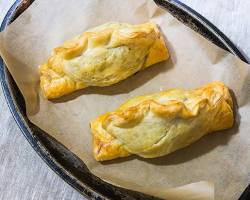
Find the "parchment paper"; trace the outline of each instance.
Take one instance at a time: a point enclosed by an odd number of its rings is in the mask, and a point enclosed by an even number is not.
[[[86,163],[91,172],[110,183],[160,197],[171,199],[213,199],[213,182],[215,185],[216,199],[225,200],[237,199],[250,181],[250,139],[249,135],[250,127],[250,73],[249,66],[227,52],[217,47],[179,22],[166,12],[160,9],[150,0],[52,0],[36,0],[27,11],[23,14],[0,35],[0,52],[23,95],[26,101],[27,115],[31,121],[63,144]],[[102,113],[113,110],[128,98],[176,87],[187,88],[195,88],[214,80],[221,80],[233,90],[239,106],[236,126],[232,129],[211,134],[186,148],[164,157],[153,159],[144,159],[134,156],[102,163],[97,162],[93,159],[89,121],[95,118]],[[166,37],[166,42],[171,54],[171,60],[153,66],[113,86],[102,88],[92,87],[72,94],[54,101],[47,101],[39,93],[39,78],[37,70],[38,65],[45,62],[53,48],[89,28],[111,21],[134,23],[142,23],[150,20],[155,21],[160,27]],[[178,187],[170,190],[166,189]]]

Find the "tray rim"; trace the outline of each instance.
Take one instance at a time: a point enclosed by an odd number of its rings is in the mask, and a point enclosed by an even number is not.
[[[8,70],[4,62],[0,55],[0,79],[1,85],[5,99],[6,99],[7,105],[11,113],[11,114],[22,133],[27,140],[31,146],[39,156],[47,165],[51,169],[65,182],[76,190],[82,195],[87,198],[90,198],[90,195],[87,194],[91,193],[95,196],[99,196],[103,198],[108,199],[108,198],[89,187],[87,184],[81,182],[77,184],[77,178],[73,175],[58,162],[53,158],[51,157],[49,152],[46,147],[43,146],[36,137],[30,133],[31,131],[30,127],[26,123],[22,115],[17,110],[14,102],[13,97],[8,86],[5,74],[5,70]],[[4,30],[11,22],[23,0],[16,0],[7,12],[0,26],[0,32]],[[85,188],[88,192],[84,192],[77,187],[78,185]]]
[[[243,61],[247,63],[249,63],[247,57],[243,55],[243,54],[229,38],[218,28],[212,23],[199,13],[190,7],[183,3],[179,0],[154,0],[155,3],[164,8],[164,2],[166,2],[170,4],[175,6],[184,11],[192,17],[198,21],[205,27],[224,44],[228,51],[230,52],[241,59]]]
[[[13,96],[8,86],[8,83],[6,79],[5,72],[7,69],[1,57],[0,58],[0,80],[2,88],[7,104],[12,115],[19,128],[32,147],[36,152],[49,167],[61,178],[67,183],[79,192],[79,193],[87,198],[90,198],[89,192],[95,196],[107,199],[109,199],[97,191],[96,191],[91,188],[86,184],[82,182],[77,180],[77,178],[66,169],[58,162],[52,157],[46,147],[42,145],[37,138],[32,135],[30,127],[26,123],[21,113],[16,110],[16,108]],[[188,14],[192,17],[197,20],[205,27],[209,29],[220,42],[222,42],[231,53],[239,57],[243,61],[248,63],[247,59],[240,51],[231,41],[228,37],[223,34],[217,27],[210,22],[204,17],[188,6],[178,0],[165,0],[169,3],[175,6]],[[16,0],[8,11],[0,25],[0,31],[3,31],[11,21],[13,17],[14,17],[23,1],[24,0]],[[247,199],[250,192],[250,184],[246,189],[241,196],[239,200]],[[164,3],[164,0],[153,0],[158,4]],[[84,188],[86,190],[82,191],[79,187],[79,186]]]

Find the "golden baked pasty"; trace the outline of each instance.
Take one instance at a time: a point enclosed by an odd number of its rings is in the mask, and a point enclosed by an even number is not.
[[[45,97],[49,99],[56,98],[80,89],[90,86],[108,86],[116,83],[153,64],[166,60],[169,56],[164,40],[156,24],[149,22],[148,23],[136,25],[132,25],[124,23],[108,23],[89,30],[74,38],[66,42],[61,46],[54,49],[52,55],[47,62],[39,67],[40,75],[40,85]]]
[[[157,93],[133,98],[122,105],[116,111],[103,114],[95,120],[91,122],[91,129],[93,136],[93,150],[94,156],[97,161],[109,160],[115,158],[128,156],[131,154],[136,154],[145,158],[151,158],[163,156],[179,149],[187,146],[209,133],[215,131],[230,128],[234,124],[233,107],[233,103],[228,89],[222,82],[213,82],[200,88],[193,90],[174,89]]]

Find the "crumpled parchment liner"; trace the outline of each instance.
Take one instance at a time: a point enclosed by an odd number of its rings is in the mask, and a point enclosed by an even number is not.
[[[36,0],[31,6],[0,35],[0,53],[23,95],[25,99],[28,117],[31,121],[63,144],[86,163],[91,172],[110,183],[127,188],[164,198],[173,199],[213,199],[213,182],[215,186],[215,193],[216,199],[224,200],[237,199],[249,182],[250,152],[250,122],[250,75],[249,66],[227,52],[217,47],[178,21],[165,11],[160,9],[150,0],[115,0],[76,0],[72,1],[64,0]],[[90,120],[105,112],[113,110],[130,97],[146,94],[176,87],[187,88],[195,88],[214,80],[221,80],[231,88],[235,95],[239,106],[236,126],[231,129],[210,134],[188,147],[164,157],[153,159],[145,159],[134,156],[101,163],[94,161],[92,154],[91,135],[89,125]],[[142,23],[151,20],[156,22],[160,27],[166,38],[166,42],[171,54],[171,60],[153,66],[113,86],[102,88],[94,87],[85,89],[53,101],[48,101],[41,96],[39,90],[39,77],[37,69],[38,65],[46,61],[52,49],[58,45],[89,28],[111,21],[134,23]]]

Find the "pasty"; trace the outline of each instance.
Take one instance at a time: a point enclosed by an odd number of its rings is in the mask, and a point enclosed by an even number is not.
[[[174,89],[148,95],[136,97],[129,100],[118,108],[116,111],[107,113],[100,116],[91,123],[91,129],[93,136],[93,151],[95,159],[98,161],[108,160],[120,157],[124,157],[133,154],[146,158],[153,158],[163,156],[187,146],[201,138],[203,136],[214,131],[230,128],[234,124],[233,107],[233,103],[228,88],[221,82],[213,82],[200,88],[193,90]]]
[[[148,23],[136,25],[132,25],[124,23],[108,23],[89,30],[74,38],[66,42],[61,46],[54,49],[52,55],[45,64],[39,66],[40,78],[40,86],[45,97],[49,99],[56,98],[80,89],[90,86],[109,86],[127,78],[135,73],[156,63],[166,60],[169,56],[164,40],[156,24],[149,22]]]

